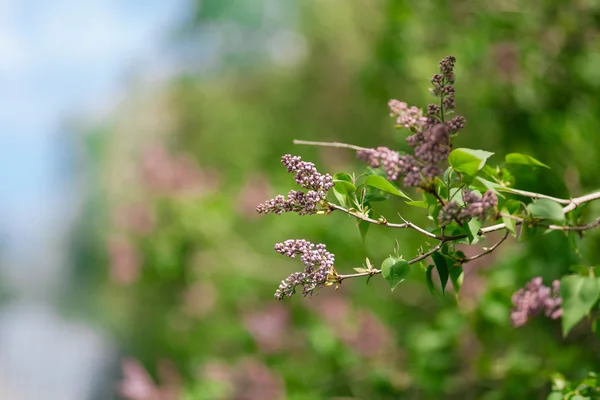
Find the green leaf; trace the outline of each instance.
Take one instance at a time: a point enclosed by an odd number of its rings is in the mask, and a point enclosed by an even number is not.
[[[450,268],[449,275],[456,294],[458,294],[462,285],[464,277],[464,272],[462,267],[460,266],[457,266]]]
[[[552,220],[560,224],[564,223],[565,217],[562,206],[558,203],[552,200],[546,199],[539,199],[527,205],[528,212],[535,217]]]
[[[591,400],[591,398],[586,396],[586,397],[577,394],[573,395],[575,396],[569,397],[569,400]]]
[[[333,192],[333,193],[337,200],[339,204],[345,208],[349,208],[349,204],[351,204],[352,200],[349,195],[341,193],[337,190],[335,186],[334,185]]]
[[[353,183],[353,179],[352,176],[346,173],[341,172],[339,173],[334,174],[333,179],[336,180],[341,180]]]
[[[547,165],[528,155],[519,153],[510,153],[505,156],[505,162],[508,164],[518,164],[534,166],[542,167],[550,169],[551,168]]]
[[[507,209],[509,214],[514,215],[518,214],[524,204],[522,202],[515,200],[511,199],[507,199],[503,204],[503,208]]]
[[[389,197],[386,195],[382,195],[374,193],[366,193],[364,199],[365,204],[372,202],[383,201],[388,200]]]
[[[426,281],[429,289],[432,294],[437,295],[438,295],[438,293],[432,278],[432,272],[434,268],[434,265],[429,265],[426,272]]]
[[[363,241],[364,242],[371,223],[370,223],[366,221],[360,220],[357,224],[361,237]]]
[[[381,272],[383,277],[388,283],[392,291],[396,288],[398,284],[404,281],[410,272],[410,266],[405,260],[393,257],[389,257],[383,261],[381,268]]]
[[[346,173],[337,173],[333,175],[334,188],[338,193],[345,194],[351,194],[356,192],[356,186],[354,185],[352,177]]]
[[[380,176],[375,175],[371,175],[366,179],[364,184],[369,186],[374,187],[383,191],[397,196],[402,197],[412,202],[412,199],[405,194],[384,178]]]
[[[445,293],[445,288],[447,284],[449,276],[449,270],[446,259],[443,255],[437,252],[432,255],[432,258],[435,264],[440,280],[442,293]]]
[[[504,198],[504,196],[498,192],[500,191],[500,190],[504,188],[504,187],[496,183],[492,182],[480,177],[476,177],[476,178],[483,186],[485,188],[492,191],[493,192],[499,197]]]
[[[507,208],[502,208],[501,213],[502,215],[503,213],[502,219],[508,231],[509,231],[515,238],[517,234],[516,231],[516,221],[509,217],[503,215],[505,214],[509,215],[511,214]]]
[[[563,336],[566,337],[570,330],[586,315],[587,315],[598,299],[600,295],[600,288],[597,278],[589,277],[584,277],[576,275],[571,275],[562,278],[560,286],[560,295],[562,298],[562,307],[563,311],[562,320],[562,326]]]
[[[495,153],[493,153],[481,150],[476,150],[465,148],[457,148],[450,153],[448,161],[453,168],[458,171],[469,175],[473,175],[483,168],[487,159]]]
[[[573,251],[579,258],[583,258],[581,252],[580,248],[582,240],[581,234],[582,233],[574,231],[570,231],[572,232],[567,232],[567,236],[569,245],[570,247]]]
[[[341,194],[347,195],[348,194],[352,194],[356,192],[356,186],[350,182],[348,182],[344,180],[339,180],[333,179],[334,185],[334,190]]]
[[[425,201],[407,201],[406,204],[411,206],[418,207],[426,209],[428,209],[428,205],[427,204]]]
[[[547,400],[563,400],[563,396],[562,393],[558,392],[552,392],[547,398]]]
[[[482,224],[477,218],[472,218],[468,223],[464,223],[463,226],[467,234],[468,239],[470,244],[474,244],[478,242],[479,238],[478,233],[481,228]]]

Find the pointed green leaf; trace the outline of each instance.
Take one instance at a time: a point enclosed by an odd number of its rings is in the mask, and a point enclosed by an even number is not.
[[[333,177],[334,186],[334,190],[343,195],[355,193],[356,191],[356,187],[353,183],[353,179],[349,174],[345,173],[336,173]]]
[[[492,182],[480,177],[476,177],[477,181],[479,181],[486,189],[490,190],[495,193],[498,197],[504,198],[504,196],[498,192],[500,191],[500,190],[504,188],[504,187],[496,183]]]
[[[502,219],[508,231],[509,231],[515,238],[517,234],[516,231],[516,221],[513,219],[503,215],[510,215],[510,211],[506,208],[501,209],[501,214],[503,214]]]
[[[357,224],[361,237],[363,241],[364,242],[371,223],[368,222],[363,220],[359,220]]]
[[[393,257],[389,257],[383,261],[381,268],[381,272],[383,277],[388,283],[392,291],[397,287],[397,285],[406,279],[410,272],[410,265],[404,260]]]
[[[428,209],[428,206],[426,202],[422,201],[407,201],[406,204],[411,206],[418,207],[426,209]]]
[[[478,242],[479,238],[478,234],[480,229],[481,229],[482,223],[476,218],[472,218],[468,223],[464,223],[463,226],[467,234],[468,239],[470,244],[474,244]]]
[[[455,266],[451,268],[450,267],[449,275],[456,294],[458,294],[462,285],[464,277],[464,272],[462,267],[460,266]]]
[[[334,185],[334,190],[341,194],[351,194],[356,192],[356,186],[350,182],[348,182],[344,180],[339,180],[333,179]]]
[[[429,289],[432,294],[437,295],[439,295],[438,294],[437,290],[433,281],[432,272],[434,268],[434,265],[429,265],[426,271],[426,281]]]
[[[551,168],[547,165],[528,155],[519,153],[510,153],[505,156],[505,162],[508,164],[517,164],[535,166],[542,167],[550,169]]]
[[[370,175],[365,181],[365,185],[369,186],[374,187],[383,191],[397,196],[402,197],[412,202],[412,199],[398,189],[391,183],[384,178],[380,176],[374,175]]]
[[[445,293],[445,288],[447,284],[449,276],[449,270],[446,259],[443,255],[437,252],[432,255],[432,258],[435,264],[440,280],[442,293]]]
[[[346,173],[340,172],[335,174],[334,173],[333,179],[338,180],[343,180],[352,183],[353,181],[352,176]]]
[[[562,299],[562,307],[563,311],[562,320],[562,330],[565,337],[574,326],[586,315],[587,315],[598,299],[600,295],[600,288],[597,278],[589,277],[584,277],[576,275],[571,275],[562,278],[560,286],[560,295]]]
[[[351,205],[352,199],[346,194],[340,193],[336,188],[334,185],[333,192],[333,193],[337,200],[339,204],[345,208],[349,208],[350,203]]]
[[[475,175],[479,170],[483,168],[487,159],[494,154],[490,152],[465,148],[457,148],[450,153],[448,160],[449,164],[457,171],[470,175]]]
[[[564,223],[565,217],[562,206],[558,203],[552,200],[546,199],[539,199],[527,205],[527,208],[531,215],[535,217],[552,220],[560,224]]]

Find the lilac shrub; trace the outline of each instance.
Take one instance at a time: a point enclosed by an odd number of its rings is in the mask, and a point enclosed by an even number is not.
[[[256,210],[261,214],[293,212],[303,215],[328,215],[335,211],[347,214],[358,222],[359,232],[364,237],[370,224],[392,229],[409,229],[425,236],[424,246],[411,257],[399,254],[399,247],[376,268],[368,258],[365,266],[354,268],[354,273],[339,274],[334,265],[334,255],[326,250],[325,244],[313,244],[303,239],[286,241],[275,245],[275,251],[292,258],[299,257],[305,267],[303,271],[293,273],[283,280],[274,295],[278,299],[292,297],[300,285],[304,296],[313,295],[325,286],[338,285],[347,279],[382,275],[393,290],[406,279],[414,265],[421,265],[431,292],[443,292],[450,283],[458,295],[463,279],[463,265],[495,251],[510,236],[523,241],[536,232],[559,231],[571,237],[600,226],[600,218],[586,224],[580,222],[579,206],[600,199],[600,192],[567,199],[511,188],[510,165],[517,164],[538,168],[548,167],[528,154],[509,153],[502,163],[492,166],[487,161],[494,153],[476,149],[455,148],[452,141],[466,125],[465,117],[455,114],[455,58],[449,55],[439,62],[439,71],[431,79],[431,93],[439,100],[423,109],[393,98],[387,103],[397,128],[408,131],[406,142],[412,150],[408,153],[382,146],[367,148],[341,143],[294,141],[300,144],[350,149],[356,152],[356,157],[369,166],[363,174],[340,173],[333,175],[319,173],[313,163],[304,161],[298,156],[284,155],[281,160],[289,172],[295,174],[295,182],[306,191],[290,190],[287,196],[279,195],[259,205]],[[560,319],[565,336],[600,300],[600,280],[596,280],[593,268],[574,275],[568,275],[554,281],[551,288],[543,285],[540,277],[535,278],[514,294],[511,321],[515,327],[523,326],[531,317],[542,314],[552,319]],[[383,215],[377,217],[372,202],[388,199],[391,195],[407,200],[403,207],[416,207],[428,217],[428,226],[420,226],[402,217],[401,212],[396,214],[401,221],[393,222]],[[481,252],[469,257],[456,248],[456,244],[476,244],[493,232],[504,233],[499,240],[484,247]],[[434,273],[438,274],[439,280],[432,279]]]

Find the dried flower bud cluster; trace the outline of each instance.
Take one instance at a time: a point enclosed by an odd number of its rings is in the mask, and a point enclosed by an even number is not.
[[[409,107],[406,103],[391,99],[388,104],[391,111],[390,115],[396,118],[396,124],[412,131],[413,135],[406,138],[408,145],[414,149],[414,157],[409,155],[402,155],[398,152],[382,147],[375,149],[365,149],[357,151],[357,157],[374,168],[382,168],[389,179],[395,181],[403,177],[403,184],[407,187],[423,186],[423,180],[430,180],[437,176],[441,175],[442,171],[438,164],[447,160],[451,150],[451,137],[464,127],[465,119],[461,116],[456,116],[449,121],[445,121],[445,115],[452,111],[455,106],[454,98],[455,90],[453,86],[455,57],[449,56],[440,61],[440,73],[434,75],[431,81],[433,85],[432,93],[440,98],[440,104],[430,104],[427,108],[426,117],[418,107]]]
[[[287,171],[291,173],[295,173],[295,179],[296,183],[306,189],[308,189],[306,193],[301,191],[290,190],[286,199],[283,195],[278,195],[274,198],[267,201],[257,206],[257,212],[264,214],[272,213],[280,215],[284,212],[296,212],[301,215],[314,214],[318,209],[318,205],[326,199],[327,192],[334,186],[333,179],[329,174],[320,174],[313,163],[301,161],[301,157],[287,154],[282,157],[282,163],[287,167]]]
[[[462,198],[464,205],[459,204],[456,200],[451,201],[443,207],[438,216],[438,221],[442,224],[448,224],[455,221],[461,224],[468,221],[473,218],[477,218],[481,220],[493,215],[497,206],[498,201],[496,195],[490,190],[486,191],[482,197],[478,195],[473,191],[467,190],[462,191]]]
[[[325,284],[334,264],[334,255],[328,252],[324,244],[314,244],[305,240],[301,239],[299,240],[289,240],[275,245],[275,251],[288,257],[293,258],[300,254],[301,261],[305,266],[304,272],[295,272],[282,281],[279,287],[275,293],[275,298],[281,300],[286,297],[291,297],[296,291],[296,286],[303,285],[303,296],[312,295],[315,290]]]
[[[516,327],[522,327],[530,318],[539,315],[542,311],[548,317],[555,319],[562,317],[562,300],[559,295],[560,281],[556,280],[552,282],[552,288],[543,285],[542,277],[535,277],[525,287],[518,290],[512,297],[512,301],[514,308],[511,312],[511,323]]]

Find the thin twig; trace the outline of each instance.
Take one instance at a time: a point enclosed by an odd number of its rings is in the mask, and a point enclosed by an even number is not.
[[[567,213],[574,210],[575,209],[579,206],[585,203],[598,199],[600,199],[600,191],[596,192],[590,194],[571,199],[571,200],[570,204],[563,208],[563,213]]]
[[[336,142],[326,142],[312,141],[308,141],[293,139],[293,143],[297,145],[304,145],[319,146],[328,147],[341,148],[345,148],[358,151],[363,150],[369,150],[369,149],[354,145],[344,143]]]
[[[440,241],[436,246],[429,251],[409,261],[408,262],[409,265],[419,262],[425,259],[439,250],[443,245],[446,241]]]
[[[506,229],[506,225],[503,223],[499,223],[501,224],[498,224],[486,227],[480,229],[478,233],[478,236],[482,236],[488,233],[504,229]],[[522,222],[517,221],[515,225],[519,225]]]
[[[404,222],[407,226],[408,227],[421,233],[426,236],[438,239],[439,240],[445,240],[445,236],[438,236],[420,227],[409,221],[404,218],[398,213],[398,215]]]
[[[335,282],[340,283],[344,280],[347,279],[360,277],[377,275],[381,273],[381,270],[377,269],[372,269],[372,270],[360,273],[341,275],[337,275],[335,279]]]
[[[550,196],[538,193],[532,192],[516,189],[505,187],[498,187],[497,190],[502,192],[506,192],[527,197],[534,199],[545,199],[552,200],[560,204],[567,205],[571,204],[572,200],[568,199],[563,199]]]
[[[471,257],[464,258],[460,263],[464,263],[475,260],[492,252],[504,242],[508,237],[510,232],[507,230],[504,236],[496,243],[483,252],[478,254]]]
[[[400,224],[390,223],[384,220],[376,220],[369,217],[363,214],[352,211],[340,206],[333,203],[328,202],[328,207],[332,210],[338,210],[350,215],[363,221],[392,228],[398,228],[400,229],[409,227],[407,223]],[[430,238],[431,237],[435,238],[435,235],[431,234]]]
[[[336,282],[341,283],[343,280],[353,278],[376,275],[381,273],[381,270],[377,269],[372,269],[372,270],[360,273],[341,275],[336,275]],[[410,265],[414,264],[423,260],[440,250],[443,245],[446,241],[440,241],[436,246],[429,251],[416,257],[406,262]]]
[[[595,220],[594,221],[584,225],[576,226],[568,226],[552,225],[548,226],[548,229],[564,231],[583,231],[592,229],[597,227],[600,226],[600,217]]]
[[[419,227],[412,223],[407,221],[401,224],[394,223],[390,223],[384,220],[377,220],[370,218],[364,214],[356,213],[345,208],[337,205],[333,203],[328,203],[329,208],[333,210],[338,210],[350,215],[363,221],[392,228],[403,229],[408,228],[413,229],[419,232],[428,237],[440,240],[443,238],[425,230]]]

